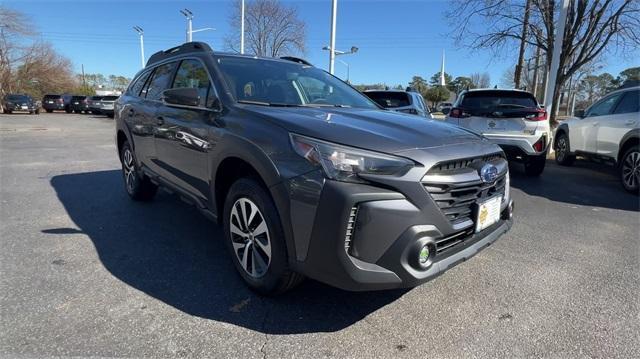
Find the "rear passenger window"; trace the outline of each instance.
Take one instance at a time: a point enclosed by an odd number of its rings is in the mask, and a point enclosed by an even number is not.
[[[153,76],[146,90],[146,98],[153,100],[159,100],[162,92],[169,87],[171,76],[175,67],[175,63],[170,63],[157,67],[153,74]]]
[[[609,115],[612,111],[614,107],[620,96],[620,94],[614,94],[602,100],[591,107],[588,111],[586,117],[593,117],[598,116]]]
[[[127,90],[128,95],[133,96],[139,96],[143,86],[144,86],[151,73],[151,71],[148,72],[142,75],[130,86],[128,92]]]
[[[183,60],[178,69],[172,88],[193,88],[197,90],[200,99],[199,106],[205,107],[207,104],[207,95],[212,88],[209,79],[208,74],[203,64],[197,60]]]
[[[634,113],[640,111],[640,91],[628,91],[620,101],[617,106],[614,112],[616,114]]]

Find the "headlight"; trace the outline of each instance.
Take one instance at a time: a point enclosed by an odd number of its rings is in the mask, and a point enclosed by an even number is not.
[[[334,180],[361,183],[365,181],[358,176],[359,174],[382,175],[401,175],[405,173],[414,166],[413,162],[407,159],[379,153],[358,149],[323,141],[295,134],[290,134],[290,137],[294,151],[314,165],[321,165],[327,177]]]

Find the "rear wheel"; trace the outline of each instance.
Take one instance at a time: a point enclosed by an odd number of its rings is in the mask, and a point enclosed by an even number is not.
[[[54,110],[46,109],[47,114],[48,113],[52,113],[53,111]]]
[[[570,144],[568,136],[564,133],[558,134],[555,147],[556,154],[555,155],[555,159],[557,163],[564,166],[568,166],[572,165],[575,160],[575,156],[570,154]]]
[[[232,256],[232,260],[241,277],[251,289],[265,295],[272,295],[282,293],[292,288],[301,281],[302,276],[289,268],[284,234],[278,213],[270,196],[260,184],[251,178],[242,178],[235,182],[231,187],[225,200],[224,211],[224,227],[225,241]]]
[[[133,151],[127,141],[122,145],[121,156],[122,168],[126,191],[132,199],[139,201],[149,201],[154,197],[158,189],[157,185],[153,184],[147,176],[142,173],[138,169]]]
[[[636,194],[640,193],[640,146],[633,146],[625,152],[622,158],[620,169],[621,180],[625,190]]]
[[[533,156],[529,156],[525,159],[524,166],[525,170],[525,174],[532,177],[541,175],[544,170],[546,162],[546,156],[544,153],[543,155]]]

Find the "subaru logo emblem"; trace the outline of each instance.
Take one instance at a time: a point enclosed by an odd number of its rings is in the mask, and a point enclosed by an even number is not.
[[[480,175],[482,182],[487,183],[491,183],[495,181],[498,176],[498,168],[495,166],[491,164],[485,164],[480,170]]]

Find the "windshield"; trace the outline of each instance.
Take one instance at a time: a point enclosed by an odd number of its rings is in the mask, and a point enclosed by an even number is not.
[[[472,114],[488,114],[499,111],[525,109],[537,109],[537,103],[533,95],[526,92],[506,91],[482,91],[480,92],[470,92],[465,95],[459,107]]]
[[[368,92],[370,91],[364,93],[365,95],[373,100],[381,106],[385,108],[394,108],[401,107],[410,106],[409,94],[402,92],[387,92],[383,91],[379,92]]]
[[[350,107],[377,109],[378,107],[367,98],[348,85],[322,70],[309,66],[291,62],[229,56],[217,58],[221,70],[237,101],[267,105],[298,106],[327,106]]]
[[[28,96],[22,95],[7,95],[6,100],[9,101],[30,101],[30,99]]]

